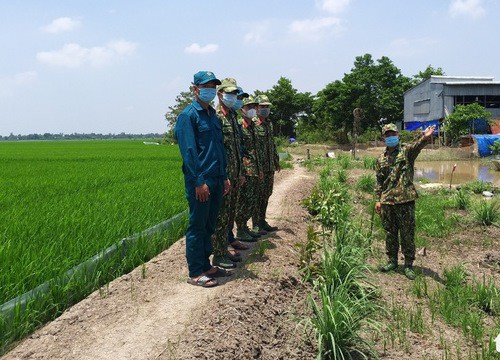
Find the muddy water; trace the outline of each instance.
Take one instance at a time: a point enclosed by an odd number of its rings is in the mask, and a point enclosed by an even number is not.
[[[500,172],[495,170],[487,164],[482,163],[476,160],[466,161],[419,161],[417,160],[415,164],[415,178],[425,178],[431,182],[450,183],[450,175],[454,164],[457,165],[454,174],[453,172],[452,184],[460,184],[475,180],[479,180],[485,182],[492,182],[496,187],[500,186]]]

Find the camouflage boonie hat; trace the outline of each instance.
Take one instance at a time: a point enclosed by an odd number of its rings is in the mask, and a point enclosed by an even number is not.
[[[221,83],[218,87],[217,85],[217,92],[223,91],[226,92],[231,92],[238,91],[238,87],[235,79],[233,78],[226,78],[222,80],[221,79]]]
[[[382,134],[384,134],[389,131],[399,132],[397,131],[399,131],[396,125],[392,123],[390,123],[385,125],[384,125],[382,129]]]
[[[258,104],[258,102],[254,97],[250,96],[248,97],[243,99],[243,106],[250,104]]]
[[[256,97],[255,101],[257,101],[259,105],[267,105],[271,106],[272,104],[269,100],[269,98],[265,95],[260,95]]]

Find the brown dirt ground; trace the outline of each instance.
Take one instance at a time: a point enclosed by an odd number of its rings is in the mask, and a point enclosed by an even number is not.
[[[313,359],[317,350],[307,339],[301,322],[307,309],[305,302],[309,291],[308,285],[301,282],[298,270],[298,255],[294,244],[305,240],[308,226],[308,215],[300,205],[301,199],[309,195],[316,176],[300,167],[277,174],[268,212],[268,220],[281,229],[244,252],[244,263],[218,287],[208,289],[187,285],[187,268],[184,254],[185,244],[184,238],[146,264],[145,269],[141,266],[112,282],[69,309],[58,318],[36,331],[3,356],[2,360],[23,359],[231,359]]]

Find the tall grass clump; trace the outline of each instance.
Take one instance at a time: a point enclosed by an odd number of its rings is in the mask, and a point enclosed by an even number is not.
[[[363,174],[358,180],[355,185],[355,189],[358,190],[368,193],[373,193],[375,185],[375,177],[371,174]]]
[[[350,169],[352,165],[352,160],[350,156],[345,154],[340,154],[337,158],[337,162],[341,169]]]
[[[363,158],[363,166],[365,169],[374,170],[376,170],[375,169],[377,162],[377,158],[375,157],[371,157],[367,156]]]
[[[368,294],[358,297],[350,293],[350,285],[344,283],[334,288],[330,287],[325,283],[320,283],[317,287],[318,299],[311,299],[313,315],[311,319],[311,323],[315,330],[319,353],[317,359],[367,359],[377,356],[372,344],[358,334],[362,331],[374,331],[380,334],[380,324],[374,319],[374,315],[379,309],[370,299]]]
[[[319,183],[311,195],[304,203],[322,226],[323,248],[318,250],[318,237],[308,237],[308,245],[302,247],[302,258],[306,260],[303,265],[310,281],[315,285],[310,300],[313,314],[308,322],[315,333],[319,348],[318,359],[345,359],[377,357],[373,344],[360,335],[372,332],[380,334],[382,325],[376,320],[376,316],[382,309],[375,301],[375,287],[368,281],[369,270],[366,264],[366,257],[369,240],[359,225],[354,223],[350,219],[351,212],[350,197],[347,187],[338,174],[343,174],[348,166],[346,161],[338,171],[336,177],[331,176],[333,172],[331,168],[321,170]],[[315,266],[311,266],[310,261],[314,258],[313,249],[321,251],[321,262]]]
[[[475,220],[482,225],[488,226],[493,225],[498,225],[500,218],[500,201],[496,200],[485,201],[485,200],[480,201],[478,205],[474,208],[473,212]]]
[[[458,192],[453,195],[452,200],[454,207],[461,210],[465,210],[469,208],[471,201],[470,195],[469,195],[463,190],[459,190]]]

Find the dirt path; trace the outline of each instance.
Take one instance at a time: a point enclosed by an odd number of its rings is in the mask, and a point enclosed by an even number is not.
[[[187,268],[184,254],[185,242],[184,238],[146,264],[117,279],[66,311],[62,316],[35,332],[2,357],[3,360],[18,359],[125,359],[214,358],[214,354],[225,355],[217,358],[269,358],[278,355],[273,349],[280,343],[280,356],[287,354],[286,358],[309,358],[315,355],[315,347],[298,344],[293,338],[304,336],[299,333],[292,335],[297,325],[293,315],[303,311],[303,298],[307,290],[298,282],[297,259],[294,243],[304,240],[307,229],[307,216],[300,206],[300,200],[309,194],[314,181],[314,175],[306,172],[302,167],[278,173],[268,210],[269,220],[280,227],[279,231],[245,252],[246,263],[238,268],[233,276],[220,286],[210,289],[187,285]],[[201,345],[203,349],[192,347],[193,343]]]

